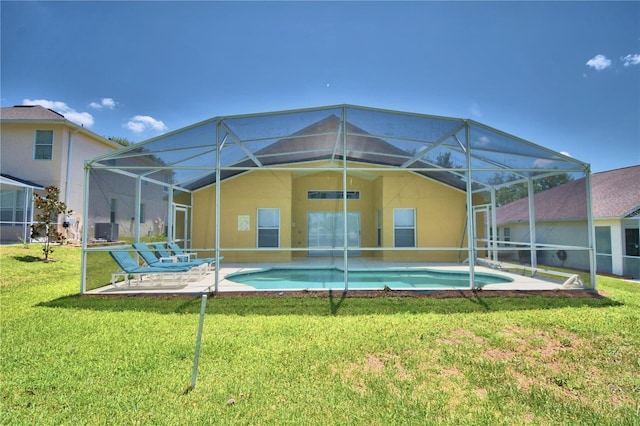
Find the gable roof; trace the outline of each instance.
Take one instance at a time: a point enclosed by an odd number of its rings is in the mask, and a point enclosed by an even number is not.
[[[591,176],[592,200],[592,210],[594,218],[621,218],[631,215],[640,208],[640,165],[596,173]],[[566,220],[573,219],[586,219],[587,207],[586,187],[584,177],[547,190],[534,195],[535,216],[538,221]],[[503,224],[528,220],[528,198],[524,198],[497,208],[496,212],[497,224]]]
[[[0,121],[7,123],[49,123],[65,125],[107,145],[114,150],[121,148],[120,144],[95,133],[82,125],[71,122],[61,114],[51,109],[46,108],[39,105],[18,105],[11,107],[0,107]]]
[[[39,105],[19,105],[11,107],[4,107],[0,108],[0,119],[5,120],[18,120],[41,121],[58,121],[62,122],[66,121],[64,116],[50,109],[45,108]]]

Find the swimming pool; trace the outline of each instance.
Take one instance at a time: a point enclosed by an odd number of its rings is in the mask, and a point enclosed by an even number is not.
[[[359,289],[378,290],[387,287],[394,290],[423,289],[469,289],[469,273],[465,271],[445,271],[429,269],[386,269],[382,270],[354,270],[348,272],[348,289]],[[344,289],[344,271],[337,268],[311,269],[274,268],[251,271],[233,273],[226,276],[226,280],[250,286],[262,290]],[[488,284],[514,282],[511,278],[493,274],[476,272],[474,276],[478,287]]]

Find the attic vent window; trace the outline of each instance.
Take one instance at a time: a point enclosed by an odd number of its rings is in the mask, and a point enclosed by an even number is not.
[[[640,215],[640,209],[636,209],[636,210],[627,215],[626,217],[631,218],[631,217],[635,217]]]
[[[344,199],[344,191],[308,191],[308,199]],[[360,200],[360,191],[346,191],[346,198],[349,199]]]

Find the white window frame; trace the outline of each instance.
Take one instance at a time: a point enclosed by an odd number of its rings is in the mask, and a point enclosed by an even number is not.
[[[393,208],[393,230],[394,234],[393,241],[394,247],[399,248],[405,247],[408,248],[414,248],[417,246],[416,217],[416,208]],[[401,245],[397,245],[396,236],[397,230],[406,230],[411,228],[413,231],[413,245],[409,246]],[[396,222],[396,213],[401,211],[411,211],[413,218],[413,226],[399,225]]]
[[[53,130],[35,130],[34,135],[34,149],[33,160],[53,160],[53,154],[54,134]],[[39,137],[38,137],[40,133],[46,133],[50,134],[51,138],[50,139],[50,143],[45,144],[39,143]],[[38,157],[39,147],[48,147],[49,149],[48,155],[43,157]]]
[[[256,216],[256,248],[279,248],[280,246],[280,209],[278,208],[258,208]],[[276,229],[277,231],[277,246],[260,246],[260,230],[273,230]],[[277,212],[277,224],[274,226],[265,226],[261,225],[261,220],[260,214],[264,211],[273,211]]]

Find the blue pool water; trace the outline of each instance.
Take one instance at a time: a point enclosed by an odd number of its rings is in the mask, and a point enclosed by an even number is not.
[[[387,287],[394,290],[421,289],[442,289],[446,288],[461,289],[469,289],[469,273],[464,271],[442,271],[426,269],[387,269],[383,270],[348,271],[348,289],[383,289]],[[251,286],[257,289],[266,290],[312,289],[344,289],[344,272],[339,269],[297,269],[275,268],[262,270],[236,273],[227,275],[226,280]],[[514,281],[509,278],[497,275],[476,272],[474,275],[477,286],[496,283],[508,283]]]

